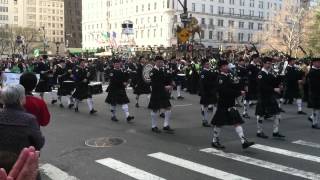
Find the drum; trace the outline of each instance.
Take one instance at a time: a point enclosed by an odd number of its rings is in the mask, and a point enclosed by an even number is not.
[[[89,86],[89,92],[93,95],[97,94],[101,94],[103,91],[102,87],[102,83],[100,82],[93,82],[95,83],[90,83]]]

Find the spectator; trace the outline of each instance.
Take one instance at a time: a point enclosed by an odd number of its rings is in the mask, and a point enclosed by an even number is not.
[[[22,85],[8,85],[2,89],[0,97],[2,102],[4,105],[4,109],[0,110],[0,167],[2,167],[8,172],[10,171],[13,165],[16,161],[20,153],[25,147],[34,146],[37,151],[38,151],[43,147],[44,143],[44,138],[42,134],[34,116],[24,111],[23,106],[25,99],[25,90]]]
[[[34,115],[36,117],[37,121],[40,126],[46,126],[49,124],[50,120],[50,114],[46,105],[45,101],[32,95],[32,92],[35,88],[37,84],[37,78],[35,74],[30,72],[26,72],[20,76],[20,84],[25,88],[26,100],[24,107],[27,112]]]

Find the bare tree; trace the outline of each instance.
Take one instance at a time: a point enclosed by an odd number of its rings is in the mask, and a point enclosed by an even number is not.
[[[269,21],[265,25],[264,30],[260,32],[255,34],[256,39],[258,40],[262,47],[262,49],[276,49],[280,51],[284,52],[290,55],[302,45],[304,40],[304,21],[306,21],[306,10],[298,5],[295,0],[283,0],[282,4],[281,9],[275,10],[273,15]]]

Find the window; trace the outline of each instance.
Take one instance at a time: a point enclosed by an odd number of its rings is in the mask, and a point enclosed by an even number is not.
[[[262,27],[262,23],[258,23],[258,30],[262,30],[263,28]]]
[[[219,15],[224,14],[224,7],[218,7],[218,14],[221,14]]]
[[[249,22],[248,25],[248,29],[253,30],[254,24],[253,22]]]
[[[259,18],[262,19],[263,19],[264,13],[261,11],[259,11]]]
[[[217,39],[218,41],[222,41],[223,39],[223,32],[219,31],[217,33]]]
[[[149,2],[148,7],[148,11],[150,11],[151,7]]]
[[[141,30],[141,40],[143,38],[144,30]]]
[[[234,21],[233,20],[229,20],[228,22],[228,26],[233,28],[234,26]]]
[[[213,19],[211,19],[213,18],[209,19],[209,25],[213,26]]]
[[[205,38],[205,30],[204,32],[202,29],[200,38],[203,39]]]
[[[192,3],[192,11],[195,12],[196,11],[196,7],[195,3]]]
[[[218,25],[219,27],[223,27],[223,20],[219,19],[218,21]]]
[[[245,6],[245,0],[240,0],[240,6]]]
[[[157,22],[157,18],[158,17],[154,16],[154,22]]]
[[[245,33],[238,33],[238,40],[239,42],[243,42],[244,34]]]
[[[138,9],[139,9],[137,4],[136,9],[136,13],[138,13]]]
[[[224,3],[224,0],[219,0],[219,3]]]
[[[254,7],[254,0],[250,0],[250,7]]]
[[[157,8],[157,3],[155,1],[154,6],[154,10],[158,9]]]
[[[232,5],[234,5],[234,3],[235,5],[234,0],[229,0],[229,4]]]
[[[263,1],[259,1],[259,3],[258,7],[261,9],[263,9],[264,4]]]
[[[254,14],[254,10],[250,10],[249,12],[249,16],[252,16],[253,18]]]
[[[248,36],[248,42],[252,42],[253,38],[253,34],[251,33],[249,33]]]
[[[242,16],[244,15],[244,9],[239,9],[239,13],[241,17]]]
[[[230,15],[234,15],[234,8],[229,8],[229,13]]]
[[[213,39],[213,31],[209,31],[209,39]]]
[[[202,4],[202,13],[205,13],[205,4]]]
[[[205,18],[201,18],[201,23],[202,25],[207,24],[205,22]]]
[[[239,29],[243,29],[244,27],[244,22],[241,22],[240,20],[239,25]]]
[[[210,5],[210,13],[213,14],[214,13],[214,9],[213,5]]]

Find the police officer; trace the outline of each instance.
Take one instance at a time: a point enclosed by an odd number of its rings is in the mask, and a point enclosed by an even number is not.
[[[170,127],[169,123],[171,115],[171,113],[170,92],[173,90],[172,85],[169,85],[168,82],[166,75],[163,69],[164,63],[163,59],[161,56],[157,56],[156,58],[155,56],[155,64],[154,68],[150,71],[151,85],[152,88],[150,100],[148,107],[151,111],[151,116],[152,132],[159,133],[161,133],[161,131],[157,126],[157,113],[162,109],[166,110],[165,111],[165,117],[164,121],[163,130],[167,132],[168,133],[174,133],[174,130]]]
[[[199,91],[201,108],[201,113],[203,117],[202,124],[203,127],[211,127],[211,126],[208,122],[208,117],[209,113],[208,106],[211,105],[216,105],[217,101],[217,96],[216,92],[217,88],[217,78],[218,74],[212,69],[210,69],[210,64],[208,60],[203,58],[202,63],[203,68],[200,74],[200,87]]]
[[[269,57],[263,57],[263,66],[262,70],[258,73],[258,82],[257,86],[258,94],[258,100],[255,113],[257,117],[257,137],[266,139],[268,136],[264,134],[262,127],[262,118],[260,117],[269,116],[274,116],[273,137],[280,138],[284,138],[285,136],[279,133],[280,113],[281,112],[276,98],[277,94],[275,93],[280,93],[281,89],[280,88],[275,86],[275,78],[271,73],[270,71],[272,67],[272,63],[273,59]]]
[[[108,94],[106,98],[105,102],[111,105],[111,110],[112,116],[111,120],[117,122],[118,120],[116,117],[116,106],[120,104],[125,114],[127,122],[131,122],[134,118],[133,116],[130,116],[128,105],[129,101],[128,97],[126,93],[126,88],[128,83],[128,79],[129,75],[124,71],[121,68],[121,64],[120,60],[116,59],[114,62],[113,66],[113,70],[109,73],[110,83],[107,89]]]
[[[218,64],[220,72],[218,79],[218,97],[217,110],[211,122],[214,126],[213,140],[211,145],[215,148],[220,149],[226,148],[220,144],[219,138],[221,127],[227,125],[231,125],[235,127],[235,130],[238,135],[240,139],[242,144],[242,148],[245,149],[253,145],[255,142],[250,142],[245,138],[242,126],[240,125],[244,123],[241,117],[240,113],[236,110],[235,105],[235,99],[241,95],[245,95],[245,91],[241,91],[236,88],[234,83],[231,78],[229,72],[228,62],[222,59]]]
[[[74,76],[76,84],[76,89],[72,96],[75,100],[75,112],[77,112],[79,111],[78,106],[80,101],[84,99],[87,99],[87,103],[90,111],[90,114],[93,114],[97,112],[93,107],[93,101],[92,96],[89,90],[89,80],[90,74],[86,66],[85,60],[81,59],[80,61],[80,65],[76,68],[74,72]]]
[[[312,128],[315,129],[320,129],[319,123],[320,119],[320,74],[320,58],[313,58],[312,61],[312,65],[309,72],[307,76],[307,80],[309,85],[309,94],[308,107],[309,107],[313,109],[313,112],[311,117],[312,123]]]

